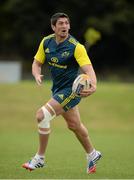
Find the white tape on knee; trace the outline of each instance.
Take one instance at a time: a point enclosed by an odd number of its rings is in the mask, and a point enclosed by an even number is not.
[[[45,106],[42,106],[41,110],[43,111],[44,118],[43,119],[38,125],[39,128],[50,128],[50,122],[56,115],[56,114],[53,108],[49,105],[49,108],[53,109],[53,111],[54,115],[53,115],[47,110]]]
[[[50,134],[51,130],[49,128],[46,132],[46,130],[44,131],[39,129],[39,131],[38,129],[39,134],[46,135],[46,134]]]

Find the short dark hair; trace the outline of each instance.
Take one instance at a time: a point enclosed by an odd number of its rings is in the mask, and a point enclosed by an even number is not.
[[[52,15],[51,20],[51,24],[55,26],[58,19],[60,18],[64,18],[64,17],[68,19],[69,23],[70,21],[69,16],[67,14],[58,12],[59,13],[54,13],[56,14]]]

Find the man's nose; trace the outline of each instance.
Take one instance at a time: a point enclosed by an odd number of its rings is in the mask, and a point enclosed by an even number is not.
[[[66,27],[68,25],[65,23],[63,23],[63,27]]]

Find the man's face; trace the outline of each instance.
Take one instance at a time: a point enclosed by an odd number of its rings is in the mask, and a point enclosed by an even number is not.
[[[59,18],[57,21],[55,26],[53,25],[52,24],[52,28],[56,35],[59,36],[63,38],[68,36],[68,33],[70,28],[70,24],[67,18]]]

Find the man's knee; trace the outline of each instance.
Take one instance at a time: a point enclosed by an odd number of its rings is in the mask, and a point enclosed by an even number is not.
[[[50,122],[56,115],[55,111],[54,111],[53,107],[51,107],[47,102],[46,106],[42,106],[40,110],[38,111],[37,112],[36,117],[38,121],[38,127],[41,128],[50,128]],[[52,112],[53,110],[53,115],[52,113],[51,111],[50,113],[50,108]]]
[[[36,113],[36,118],[39,124],[42,120],[43,120],[44,116],[42,109],[39,109]]]
[[[74,120],[69,122],[68,123],[68,127],[71,131],[75,131],[79,129],[80,127],[80,122],[78,122]]]
[[[52,106],[47,103],[46,106],[42,106],[36,113],[36,118],[39,124],[43,119],[47,119],[46,118],[51,120],[52,119],[56,116],[56,113]]]
[[[78,132],[82,135],[80,136],[87,137],[88,137],[88,131],[86,127],[80,122],[78,121],[79,122],[73,121],[69,123],[68,124],[68,128],[72,131],[76,133],[78,133]]]
[[[47,103],[46,106],[42,106],[41,109],[38,110],[36,114],[36,117],[38,122],[38,126],[39,130],[38,130],[40,134],[45,134],[43,135],[51,133],[50,132],[50,122],[56,115],[55,111],[51,105]]]

